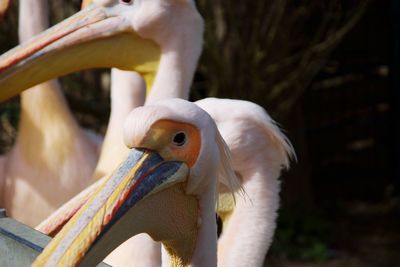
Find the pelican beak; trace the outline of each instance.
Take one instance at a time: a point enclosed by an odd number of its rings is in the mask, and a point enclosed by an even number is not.
[[[36,260],[32,266],[74,266],[78,264],[91,247],[97,241],[132,208],[150,196],[172,186],[185,181],[188,174],[188,167],[183,163],[179,162],[165,161],[156,153],[148,150],[132,149],[126,160],[120,166],[116,172],[107,179],[97,189],[86,202],[49,244]]]
[[[159,63],[160,55],[160,48],[152,41],[141,37],[133,31],[128,19],[110,7],[92,4],[86,8],[35,37],[27,42],[20,45],[4,54],[0,58],[0,101],[5,100],[39,83],[73,72],[90,68],[107,68],[114,67],[122,69],[135,71],[143,75],[149,88],[153,80]]]

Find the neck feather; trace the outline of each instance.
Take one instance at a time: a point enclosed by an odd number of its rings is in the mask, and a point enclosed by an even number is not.
[[[57,166],[68,158],[74,147],[75,140],[83,134],[79,132],[79,127],[70,113],[69,109],[61,93],[56,81],[50,81],[37,86],[21,94],[21,116],[19,126],[19,133],[17,138],[16,145],[22,147],[27,161],[40,166],[44,164],[51,169],[51,166]],[[54,148],[57,148],[57,153],[54,153]],[[43,159],[49,161],[44,163]]]
[[[48,7],[47,0],[20,0],[19,9],[19,34],[20,42],[24,42],[48,28],[49,23],[48,16]]]
[[[236,206],[232,206],[233,208],[231,215],[227,220],[223,222],[223,232],[218,242],[218,266],[262,266],[263,264],[265,255],[271,243],[276,225],[277,212],[279,205],[279,199],[280,183],[278,179],[280,172],[280,168],[275,168],[276,171],[263,167],[256,169],[247,171],[247,173],[241,173],[244,180],[243,186],[247,196],[236,195]],[[221,204],[226,206],[226,203]]]
[[[203,26],[201,17],[197,16],[193,16],[192,21],[189,23],[174,31],[174,38],[170,38],[160,41],[161,45],[162,54],[159,67],[152,89],[147,98],[146,103],[152,103],[158,100],[169,98],[179,98],[188,99],[189,95],[189,91],[197,64],[199,58],[201,53],[203,42]]]

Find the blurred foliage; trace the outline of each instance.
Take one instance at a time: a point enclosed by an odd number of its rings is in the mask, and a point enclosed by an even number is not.
[[[330,53],[364,13],[368,0],[357,0],[353,1],[335,0],[323,1],[301,0],[240,1],[226,0],[198,0],[197,5],[206,22],[204,51],[199,66],[192,92],[192,100],[210,96],[246,99],[256,102],[268,108],[271,113],[281,119],[285,117],[293,104],[301,96],[311,80],[320,69]],[[109,107],[109,77],[106,71],[87,71],[62,78],[63,86],[70,104],[82,125],[104,133],[108,117]],[[18,1],[14,1],[12,6],[0,28],[0,52],[4,52],[17,44]],[[80,7],[80,0],[65,1],[61,0],[51,0],[49,4],[52,25],[78,11]]]
[[[205,46],[199,70],[203,77],[207,88],[207,95],[251,100],[264,106],[280,119],[284,118],[292,106],[303,93],[313,78],[317,74],[332,51],[360,18],[366,9],[368,1],[364,0],[349,1],[341,0],[318,1],[312,0],[280,0],[258,1],[210,0],[198,0],[198,6],[206,21]]]
[[[307,261],[316,261],[318,262],[327,260],[331,253],[329,249],[332,237],[329,235],[332,231],[332,226],[319,215],[307,213],[304,209],[290,210],[281,209],[279,213],[278,223],[278,227],[275,233],[274,241],[268,254],[279,258],[292,259]]]

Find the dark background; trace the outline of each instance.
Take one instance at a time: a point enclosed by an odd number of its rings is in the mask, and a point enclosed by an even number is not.
[[[212,96],[247,99],[264,106],[282,126],[293,143],[298,157],[298,162],[293,162],[291,170],[283,175],[282,206],[275,240],[267,258],[267,266],[355,266],[400,267],[400,222],[399,189],[400,179],[399,144],[400,58],[400,3],[395,0],[355,1],[321,0],[271,0],[267,1],[199,0],[197,5],[206,22],[205,46],[192,89],[192,100]],[[70,105],[82,125],[101,133],[105,132],[109,110],[109,74],[106,69],[73,74],[61,79]],[[0,105],[1,149],[4,154],[12,145],[18,126],[19,106],[17,98]],[[16,0],[0,27],[0,53],[4,52],[17,44],[17,4]],[[79,10],[80,1],[54,0],[50,2],[52,23],[57,22]]]

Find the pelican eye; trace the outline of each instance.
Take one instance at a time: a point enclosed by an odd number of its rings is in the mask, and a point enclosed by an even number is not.
[[[133,0],[120,0],[121,3],[126,4],[132,4]]]
[[[183,146],[186,142],[186,134],[183,132],[179,132],[174,136],[173,141],[174,145],[179,146]]]

